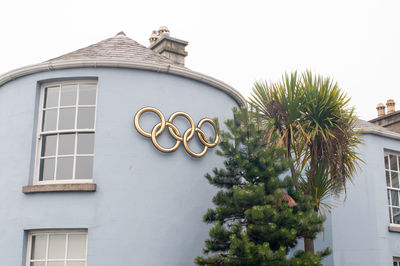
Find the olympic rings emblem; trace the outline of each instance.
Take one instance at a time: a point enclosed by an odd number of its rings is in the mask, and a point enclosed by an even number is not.
[[[195,128],[193,120],[187,113],[183,112],[176,112],[171,115],[167,122],[162,113],[157,109],[153,107],[144,107],[137,112],[134,118],[134,124],[138,132],[142,135],[146,137],[151,138],[154,145],[157,149],[163,152],[172,152],[178,149],[182,142],[187,152],[192,156],[198,158],[204,156],[209,148],[215,147],[219,141],[219,137],[216,126],[213,120],[206,118],[202,119]],[[153,112],[158,115],[161,121],[152,128],[151,132],[146,132],[141,128],[139,124],[139,120],[141,116],[145,112]],[[169,148],[165,148],[160,145],[157,140],[157,137],[163,133],[165,129],[167,127],[171,135],[176,141],[173,147]],[[188,120],[190,124],[190,128],[188,128],[182,136],[179,130],[173,123],[174,119],[178,117],[178,116],[182,116]],[[204,146],[203,151],[196,153],[192,151],[189,147],[188,143],[195,135],[196,132],[200,141]],[[215,132],[215,138],[213,142],[209,142],[205,134],[201,129],[202,125],[206,123],[211,124]]]

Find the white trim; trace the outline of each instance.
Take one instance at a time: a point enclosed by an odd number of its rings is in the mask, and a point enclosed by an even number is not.
[[[383,131],[376,129],[371,129],[355,128],[361,130],[361,134],[369,134],[376,135],[393,139],[400,140],[400,134],[395,132],[391,132]]]
[[[0,86],[8,82],[23,76],[35,73],[47,71],[52,71],[61,69],[80,68],[86,68],[91,67],[93,68],[104,67],[127,68],[145,70],[171,74],[188,78],[210,85],[226,93],[234,99],[239,105],[243,106],[247,105],[246,101],[242,95],[232,87],[225,83],[209,76],[181,67],[173,65],[138,62],[133,62],[129,60],[109,59],[77,59],[73,60],[49,61],[19,68],[0,75]]]
[[[400,225],[398,224],[389,224],[388,229],[390,232],[400,232]]]
[[[85,262],[85,265],[87,265],[88,241],[88,230],[82,229],[63,229],[57,230],[51,229],[53,230],[36,230],[28,231],[27,239],[26,258],[26,266],[30,266],[30,262],[40,261],[45,262],[45,266],[49,261],[55,261],[65,262],[65,266],[68,262],[78,261],[79,262]],[[86,247],[85,253],[86,255],[84,259],[67,259],[68,253],[68,247],[69,235],[84,235],[86,238],[85,249]],[[65,244],[65,255],[63,259],[48,259],[49,243],[49,239],[50,235],[58,235],[66,235]],[[44,259],[37,259],[31,260],[32,242],[32,235],[46,235],[46,254]]]
[[[91,179],[62,179],[60,180],[50,180],[40,181],[33,185],[40,185],[57,184],[72,184],[89,183],[93,183],[95,182]]]
[[[388,197],[388,204],[390,220],[389,221],[389,230],[394,230],[393,228],[399,227],[400,229],[400,224],[398,224],[394,223],[394,219],[393,208],[398,208],[400,211],[400,199],[399,195],[400,191],[400,164],[399,165],[400,154],[398,153],[385,151],[384,154],[384,158],[385,178],[386,190]],[[398,185],[399,187],[393,187],[392,180],[392,173],[398,174],[397,175],[397,179]],[[397,170],[391,168],[391,163],[390,159],[391,155],[395,157],[396,165]],[[395,195],[397,195],[397,205],[393,205],[392,192],[395,192]],[[387,171],[389,174],[389,185],[387,184],[386,175]],[[387,159],[388,169],[386,166],[386,157]]]
[[[393,258],[393,265],[400,265],[400,258],[395,256]]]
[[[76,162],[76,158],[85,156],[88,157],[94,157],[94,150],[92,154],[77,154],[77,145],[79,133],[91,133],[95,134],[96,116],[98,89],[98,80],[86,79],[79,80],[70,80],[55,82],[43,83],[40,88],[40,96],[38,112],[36,151],[34,172],[33,181],[33,185],[56,184],[87,183],[93,183],[93,179],[75,179]],[[59,110],[63,107],[60,107],[61,95],[61,88],[66,85],[76,85],[77,87],[76,92],[75,105],[69,108],[75,107],[75,114],[74,129],[62,130],[58,130],[59,118]],[[64,179],[56,180],[58,179],[39,181],[40,173],[40,167],[41,159],[55,158],[53,175],[56,179],[57,166],[58,159],[64,157],[73,157],[72,179]],[[49,109],[44,107],[45,93],[45,89],[50,87],[58,87],[58,103],[57,107],[51,108],[57,110],[57,114],[56,129],[49,131],[42,131],[43,123],[43,112]],[[90,129],[77,129],[78,111],[80,107],[85,107],[94,108],[95,112],[94,117],[94,126]],[[80,84],[88,84],[96,86],[95,97],[95,105],[79,105]],[[63,155],[58,154],[59,139],[61,134],[69,134],[69,133],[74,135],[74,150],[73,154]],[[55,154],[50,156],[41,156],[42,152],[42,148],[43,136],[48,136],[50,135],[56,135],[56,147]]]

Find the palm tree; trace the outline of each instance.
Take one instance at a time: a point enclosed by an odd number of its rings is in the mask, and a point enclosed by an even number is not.
[[[276,131],[281,137],[278,143],[286,148],[286,157],[291,159],[293,155],[297,159],[301,156],[294,140],[299,129],[299,122],[301,117],[301,113],[299,107],[302,103],[302,92],[298,89],[300,84],[300,80],[296,72],[289,75],[286,72],[281,82],[274,83],[262,82],[256,82],[254,86],[252,96],[250,99],[250,106],[254,108],[256,112],[261,114],[262,119],[265,124],[266,132],[269,141],[272,131]],[[293,175],[295,174],[295,170],[292,166],[291,170]]]
[[[266,136],[272,135],[270,131],[277,131],[281,137],[280,144],[286,148],[286,154],[288,158],[294,157],[294,166],[291,171],[293,175],[296,170],[303,173],[302,182],[297,186],[306,194],[311,195],[315,203],[315,211],[318,212],[325,207],[330,208],[329,203],[323,201],[333,195],[337,195],[346,189],[346,181],[351,181],[360,160],[357,147],[361,142],[358,131],[354,129],[356,119],[353,108],[348,107],[349,99],[341,90],[336,82],[318,75],[313,75],[310,71],[306,71],[299,77],[296,72],[290,74],[285,74],[281,82],[275,83],[255,83],[253,93],[250,99],[250,103],[254,110],[264,116],[264,121],[269,124]],[[313,239],[305,238],[305,251],[314,252]]]

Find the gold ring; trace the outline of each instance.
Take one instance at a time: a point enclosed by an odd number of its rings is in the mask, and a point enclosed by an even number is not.
[[[134,124],[139,133],[146,137],[151,137],[151,133],[147,132],[146,132],[140,127],[139,122],[140,116],[145,112],[153,112],[157,114],[160,117],[161,121],[161,126],[159,130],[160,131],[156,133],[156,136],[159,136],[165,128],[166,124],[165,118],[164,117],[161,112],[157,109],[152,107],[145,107],[141,109],[135,114],[134,123]]]
[[[197,158],[201,157],[205,155],[208,149],[208,146],[204,145],[204,148],[202,152],[198,153],[193,152],[188,145],[187,141],[187,136],[190,130],[192,129],[188,129],[185,133],[183,138],[184,140],[184,146],[187,152],[192,156]],[[195,131],[199,133],[197,134],[203,134],[204,136],[204,132],[202,132],[199,128],[196,128]]]
[[[172,152],[176,150],[180,146],[181,142],[182,141],[177,140],[175,145],[171,148],[165,148],[158,144],[156,137],[157,137],[156,131],[157,133],[159,129],[157,128],[161,127],[161,123],[159,123],[154,126],[152,130],[151,137],[153,143],[155,147],[161,151],[166,152]],[[180,135],[179,130],[172,124],[168,122],[166,124],[168,128],[172,128],[179,137]]]
[[[219,136],[217,133],[216,126],[214,121],[208,118],[203,118],[199,123],[197,127],[199,129],[198,134],[198,136],[200,140],[203,144],[209,148],[215,147],[218,144],[219,140]],[[208,141],[204,133],[201,129],[201,128],[204,123],[208,123],[212,125],[215,131],[215,138],[214,142],[210,143]]]
[[[191,126],[192,133],[187,137],[188,139],[189,140],[193,138],[195,130],[195,125],[192,119],[187,113],[183,112],[174,112],[170,117],[168,121],[171,123],[172,123],[175,118],[179,116],[182,116],[186,118],[189,122]],[[183,138],[179,136],[177,136],[171,128],[173,127],[170,127],[168,128],[172,136],[176,139],[180,141],[183,141]]]

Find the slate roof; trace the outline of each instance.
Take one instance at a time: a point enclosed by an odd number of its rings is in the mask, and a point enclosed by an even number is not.
[[[92,45],[46,61],[47,62],[54,62],[66,60],[93,59],[118,60],[139,62],[163,65],[170,65],[179,66],[171,60],[127,37],[124,32],[120,32],[113,37],[104,40]]]
[[[367,129],[378,130],[391,132],[391,131],[383,127],[379,126],[376,125],[367,121],[359,119],[357,119],[355,123],[355,127],[358,129]]]
[[[30,65],[12,70],[0,75],[0,86],[21,77],[32,74],[41,72],[61,70],[61,69],[103,67],[136,69],[160,72],[192,79],[210,85],[232,97],[240,106],[246,106],[246,101],[242,95],[232,87],[227,84],[212,77],[191,70],[181,65],[175,63],[171,60],[129,38],[122,31],[113,37],[104,40],[89,46],[46,61],[38,64]]]
[[[357,119],[355,125],[356,129],[360,129],[362,132],[363,133],[368,133],[375,134],[387,137],[398,139],[400,139],[400,134],[390,130],[381,126],[376,125],[372,123],[365,121],[366,120]]]

